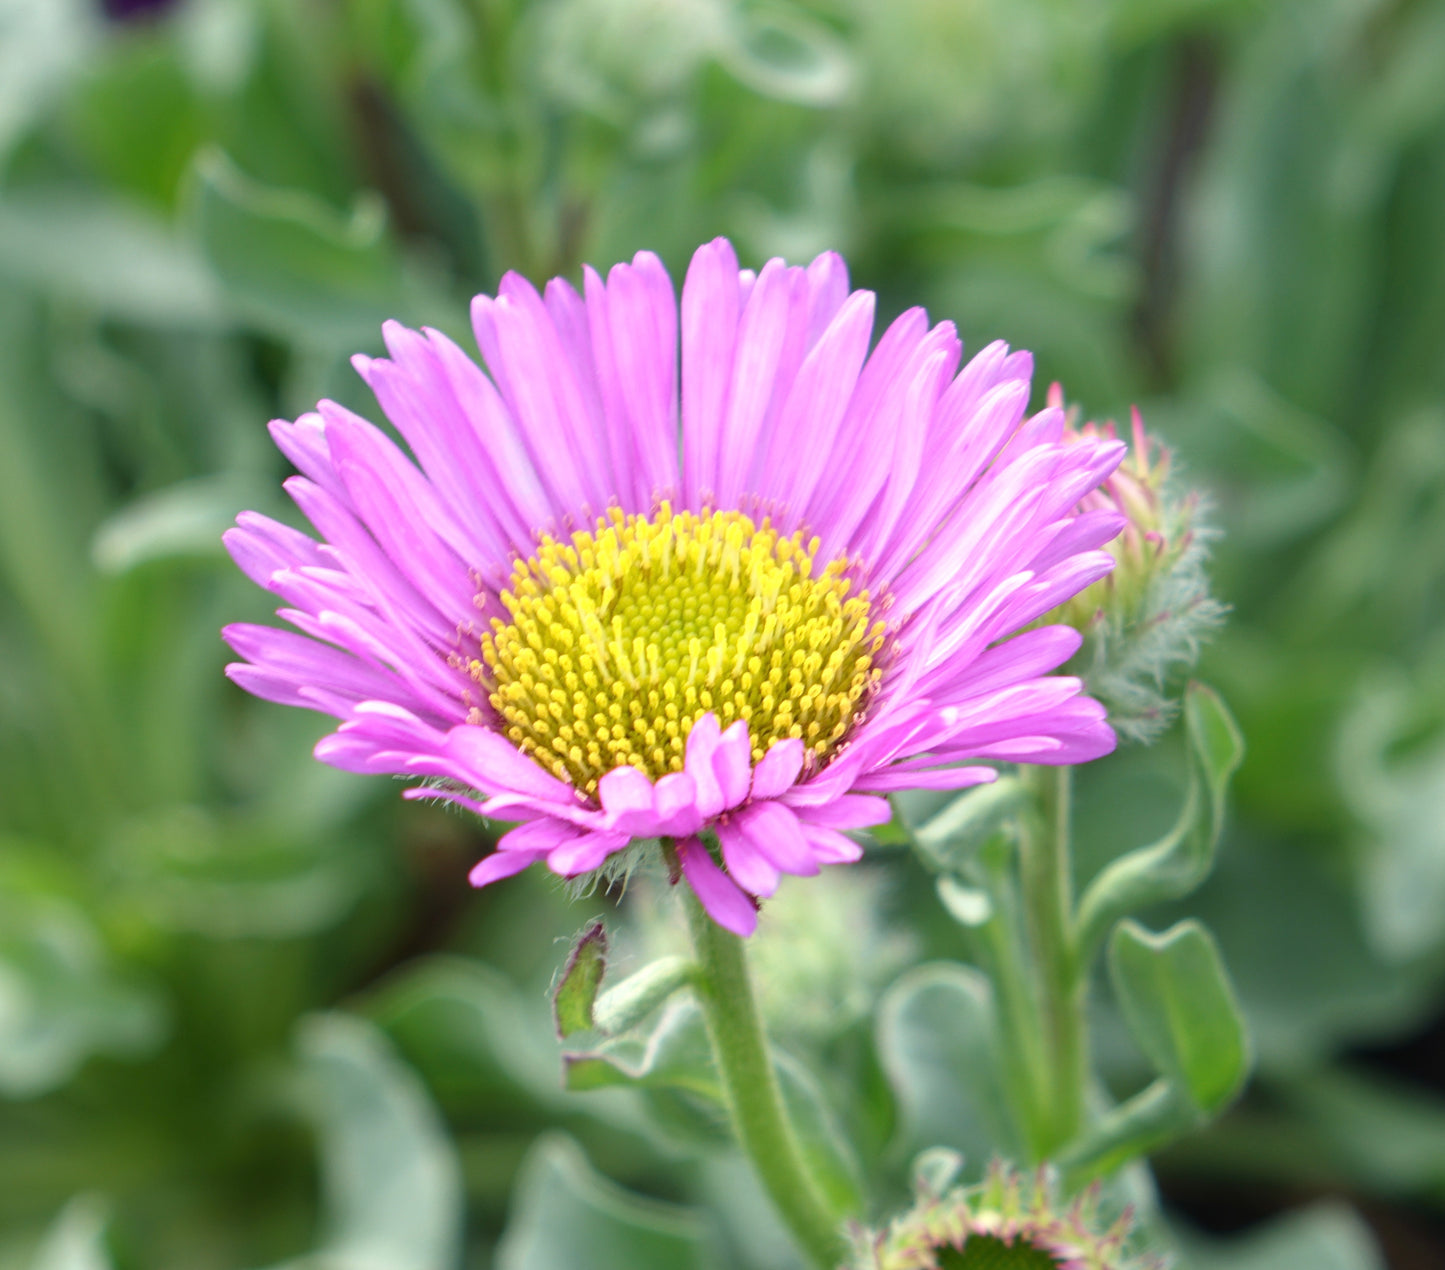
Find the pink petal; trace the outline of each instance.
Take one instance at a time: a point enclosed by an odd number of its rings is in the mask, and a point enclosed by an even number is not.
[[[730,393],[730,384],[741,302],[737,261],[730,243],[719,238],[699,248],[693,257],[684,285],[681,303],[683,475],[687,505],[696,511],[706,497],[715,495],[718,486],[721,443]]]
[[[659,818],[655,807],[654,788],[644,772],[634,766],[624,766],[612,770],[598,781],[598,796],[609,825],[619,831],[639,836],[651,836],[655,831],[655,825]]]
[[[234,624],[223,629],[223,638],[250,666],[234,666],[233,680],[248,688],[248,679],[259,684],[264,682],[289,691],[320,684],[337,697],[355,702],[372,698],[394,699],[410,696],[396,677],[339,649],[292,632],[247,624]]]
[[[657,781],[654,787],[654,796],[658,819],[656,833],[661,836],[680,836],[694,833],[703,825],[703,818],[697,807],[697,786],[693,777],[685,771],[665,775]]]
[[[976,659],[960,668],[946,662],[940,669],[939,683],[929,682],[928,694],[943,704],[986,694],[1003,686],[1029,679],[1055,669],[1069,660],[1082,644],[1082,635],[1070,626],[1049,626],[1025,632],[989,649]],[[951,671],[953,678],[944,678]]]
[[[784,872],[801,876],[811,876],[820,871],[800,827],[797,816],[788,808],[775,800],[753,804],[738,816],[734,822],[739,830],[758,852],[773,865]]]
[[[507,832],[498,842],[498,850],[537,853],[548,853],[582,838],[586,832],[570,824],[546,817],[523,824]]]
[[[779,871],[753,846],[745,834],[732,821],[722,821],[717,824],[716,829],[724,860],[730,875],[745,891],[755,896],[770,896],[775,893],[780,879]]]
[[[679,841],[677,848],[684,877],[711,918],[724,928],[741,937],[750,936],[757,927],[757,910],[753,903],[716,864],[701,843],[695,838],[690,837]]]
[[[910,377],[900,417],[895,421],[894,450],[889,465],[887,482],[858,537],[858,554],[872,562],[886,555],[890,540],[909,503],[921,470],[924,447],[941,389],[957,362],[959,345],[949,323],[930,334],[929,340],[944,345],[929,355]]]
[[[770,799],[778,797],[794,785],[801,770],[806,749],[800,739],[786,738],[773,744],[754,768],[752,776],[752,796],[757,799]]]
[[[867,514],[875,495],[884,483],[910,367],[929,352],[927,314],[916,307],[903,313],[887,328],[862,371],[838,434],[838,447],[830,480],[818,484],[807,507],[798,509],[821,538],[820,558],[830,559],[850,549],[854,532]]]
[[[863,847],[837,830],[814,824],[802,822],[802,831],[816,859],[825,864],[853,863],[862,858],[864,851]]]
[[[798,811],[798,816],[806,828],[809,824],[835,829],[857,829],[873,827],[888,823],[892,818],[892,809],[886,799],[852,794],[845,794],[828,803]]]
[[[685,751],[685,770],[693,779],[695,786],[695,803],[698,813],[705,819],[709,819],[723,810],[726,802],[713,765],[713,756],[720,739],[720,726],[715,714],[708,712],[695,722],[687,737]]]
[[[479,862],[469,873],[469,881],[472,886],[480,888],[494,882],[519,873],[540,858],[541,852],[521,851],[503,851],[499,850]]]
[[[271,421],[268,430],[275,444],[304,477],[334,495],[342,494],[341,484],[334,469],[321,418],[316,412],[309,412],[298,417],[294,423],[281,419]]]
[[[608,856],[625,848],[630,840],[628,836],[609,832],[592,832],[564,843],[548,853],[547,860],[548,867],[552,872],[565,877],[577,876],[598,868]]]
[[[237,526],[226,531],[222,537],[223,542],[237,564],[255,583],[270,590],[271,575],[282,569],[324,565],[324,559],[319,552],[319,544],[302,532],[254,512],[242,512],[237,517]]]
[[[588,509],[594,515],[604,510],[615,485],[597,428],[589,424],[584,399],[568,363],[554,324],[534,286],[517,273],[504,274],[496,300],[483,294],[474,298],[472,311],[475,334],[512,415],[524,432],[535,466],[562,506],[576,515]]]
[[[820,254],[806,268],[810,297],[807,344],[810,349],[817,343],[849,296],[849,277],[846,263],[837,252],[829,251]]]
[[[763,268],[741,314],[717,468],[716,496],[720,506],[736,506],[744,493],[751,493],[749,478],[759,452],[766,425],[781,407],[805,350],[808,296],[806,273],[800,269],[786,267],[780,259],[770,260]]]
[[[747,721],[739,719],[723,732],[714,751],[712,763],[722,794],[724,808],[732,808],[741,804],[749,795],[752,777],[750,740]]]
[[[805,507],[834,455],[837,435],[866,357],[874,313],[874,298],[872,292],[857,292],[850,298],[807,357],[799,371],[768,441],[754,461],[752,486],[760,494],[773,497],[780,506]]]
[[[631,506],[647,509],[658,495],[677,492],[679,481],[677,454],[677,309],[671,281],[658,258],[650,252],[638,252],[631,266],[619,264],[610,269],[606,285],[590,267],[584,271],[588,315],[614,470],[621,481],[631,480]]]
[[[515,748],[509,741],[485,727],[466,724],[453,728],[447,735],[440,753],[449,766],[447,773],[486,793],[515,792],[559,802],[574,800],[576,796],[570,786],[553,776]]]
[[[997,773],[991,768],[979,766],[958,766],[960,767],[926,769],[918,768],[896,769],[886,768],[870,774],[858,782],[856,788],[882,793],[916,789],[949,790],[967,788],[991,782],[997,778]],[[991,757],[1003,757],[994,753]]]

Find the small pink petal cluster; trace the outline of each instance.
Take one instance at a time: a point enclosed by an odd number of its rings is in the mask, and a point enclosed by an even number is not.
[[[1109,548],[1120,564],[1109,576],[1078,597],[1068,606],[1069,617],[1081,620],[1070,623],[1082,625],[1106,604],[1104,596],[1115,596],[1127,619],[1135,618],[1151,580],[1170,569],[1194,544],[1198,494],[1189,491],[1172,499],[1167,498],[1173,456],[1158,438],[1147,432],[1137,407],[1131,409],[1131,446],[1126,458],[1104,482],[1081,501],[1081,510],[1118,510],[1125,518],[1125,527]],[[1114,422],[1077,424],[1078,407],[1067,409],[1068,435],[1088,445],[1117,439]],[[1063,408],[1062,387],[1052,384],[1048,396],[1049,407]]]
[[[731,245],[719,238],[695,253],[678,304],[665,267],[647,252],[601,276],[587,268],[583,293],[557,278],[541,294],[515,273],[472,304],[473,327],[490,375],[444,334],[386,325],[387,358],[356,357],[353,363],[412,452],[409,457],[378,428],[332,401],[271,433],[299,472],[285,486],[321,540],[254,513],[243,513],[225,541],[243,571],[286,602],[277,612],[299,632],[235,624],[224,635],[242,659],[227,674],[258,697],[326,712],[342,721],[315,749],[318,759],[350,771],[412,775],[446,783],[408,790],[408,796],[446,798],[485,816],[518,823],[471,875],[479,886],[541,861],[564,877],[593,872],[637,838],[672,839],[680,872],[718,923],[746,935],[782,873],[806,875],[861,854],[847,832],[887,821],[889,790],[961,788],[994,779],[987,761],[1076,764],[1111,751],[1115,735],[1077,678],[1048,675],[1077,651],[1081,637],[1066,625],[1024,629],[1113,568],[1106,546],[1124,524],[1116,509],[1078,506],[1120,462],[1125,446],[1111,439],[1067,440],[1064,411],[1051,407],[1027,418],[1032,357],[995,342],[964,363],[956,331],[914,307],[895,319],[870,351],[875,296],[850,289],[844,261],[829,252],[802,269],[772,259],[758,273],[740,269]],[[591,796],[543,767],[508,738],[469,670],[482,631],[509,619],[502,599],[516,562],[532,557],[543,534],[566,538],[613,513],[654,517],[664,500],[681,512],[743,512],[813,541],[819,562],[842,560],[889,629],[879,680],[841,742],[819,763],[789,736],[754,761],[745,720],[723,729],[711,712],[691,721],[682,769],[654,778],[630,765],[605,773]]]

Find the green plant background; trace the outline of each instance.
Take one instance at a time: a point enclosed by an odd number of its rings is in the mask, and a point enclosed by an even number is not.
[[[1445,3],[1412,0],[188,0],[145,20],[109,21],[87,0],[0,0],[0,1266],[40,1270],[785,1269],[795,1264],[746,1170],[725,1145],[686,1009],[666,1014],[636,1082],[566,1093],[545,991],[572,935],[599,914],[619,925],[618,965],[667,949],[681,918],[654,886],[616,908],[528,875],[474,895],[464,874],[488,844],[480,826],[310,760],[321,719],[246,698],[223,678],[222,623],[268,619],[269,603],[223,556],[218,535],[242,507],[289,517],[265,423],[329,395],[376,415],[346,356],[376,350],[386,316],[466,335],[465,300],[513,267],[536,279],[656,249],[677,278],[700,240],[727,233],[748,263],[839,248],[887,315],[920,301],[977,347],[996,336],[1035,350],[1041,394],[1055,378],[1091,417],[1120,416],[1135,401],[1214,501],[1217,591],[1235,609],[1200,670],[1229,700],[1249,741],[1216,874],[1197,898],[1150,923],[1203,916],[1229,962],[1258,1051],[1253,1085],[1227,1118],[1155,1160],[1172,1242],[1198,1270],[1417,1270],[1445,1263],[1445,1063],[1440,1020],[1445,950]],[[881,846],[864,866],[786,893],[758,941],[767,1007],[840,1148],[829,1178],[901,1202],[912,1152],[944,1138],[978,1158],[1000,1131],[956,1098],[971,1038],[939,1029],[928,996],[958,995],[959,937],[917,861]],[[1080,773],[1078,845],[1083,876],[1171,823],[1185,770],[1178,737]],[[1148,1078],[1100,983],[1101,1060],[1116,1093]]]

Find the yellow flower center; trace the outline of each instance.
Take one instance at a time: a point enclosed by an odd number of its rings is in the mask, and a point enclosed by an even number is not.
[[[814,767],[835,752],[881,677],[877,659],[886,641],[885,624],[874,619],[867,591],[854,594],[844,558],[814,570],[818,542],[781,534],[737,511],[674,512],[665,502],[652,518],[613,512],[566,542],[544,535],[533,557],[515,564],[509,588],[499,596],[512,620],[495,619],[470,669],[513,743],[563,780],[591,796],[601,776],[621,765],[635,765],[653,779],[683,769],[687,734],[702,715],[713,711],[723,729],[740,719],[748,722],[754,763],[780,738],[800,738]]]

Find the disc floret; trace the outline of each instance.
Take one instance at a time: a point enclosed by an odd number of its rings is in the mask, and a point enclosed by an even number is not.
[[[1165,1270],[1159,1258],[1131,1255],[1134,1223],[1128,1211],[1100,1230],[1098,1190],[1091,1190],[1063,1206],[1050,1173],[1042,1170],[1031,1180],[1002,1162],[994,1161],[981,1184],[937,1192],[920,1183],[915,1206],[882,1231],[859,1231],[855,1237],[855,1270]]]
[[[887,633],[866,590],[856,589],[845,558],[817,565],[818,540],[783,534],[766,519],[758,523],[740,511],[676,512],[664,501],[650,517],[613,511],[566,540],[543,535],[533,556],[517,561],[500,599],[511,620],[495,618],[469,668],[508,739],[554,774],[592,796],[602,775],[620,766],[635,766],[652,779],[683,769],[687,736],[698,719],[712,711],[723,729],[741,719],[747,721],[754,763],[779,739],[800,738],[814,767],[826,762],[843,741],[880,680]]]

